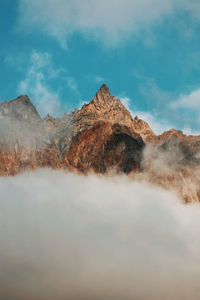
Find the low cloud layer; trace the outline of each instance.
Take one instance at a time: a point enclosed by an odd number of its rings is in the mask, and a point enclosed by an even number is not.
[[[113,177],[79,176],[56,171],[44,170],[40,170],[36,172],[23,174],[18,177],[0,178],[0,283],[0,299],[18,300],[29,299],[107,299],[126,299],[157,300],[199,299],[200,254],[200,209],[199,205],[184,206],[173,194],[143,183],[134,182],[124,177]]]

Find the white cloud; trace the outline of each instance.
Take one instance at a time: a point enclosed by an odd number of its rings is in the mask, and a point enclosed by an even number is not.
[[[159,116],[155,116],[151,113],[149,112],[139,111],[135,111],[135,114],[141,119],[147,122],[150,126],[154,133],[158,134],[162,134],[165,131],[169,130],[174,127],[173,125],[169,123],[170,122],[164,119],[160,119],[160,117]]]
[[[186,127],[185,126],[182,130],[184,134],[189,135],[193,135],[197,136],[200,135],[200,131],[198,130],[194,130],[190,128]]]
[[[50,79],[58,76],[60,70],[56,69],[53,69],[52,65],[51,56],[49,53],[44,53],[33,51],[30,58],[30,66],[26,72],[25,79],[20,82],[18,86],[18,92],[22,94],[27,94],[30,96],[31,100],[36,107],[39,113],[44,116],[48,113],[54,115],[62,115],[63,113],[61,106],[61,101],[58,93],[51,90],[51,89],[47,83],[47,79]]]
[[[189,93],[180,95],[179,97],[172,102],[171,101],[171,106],[170,104],[172,110],[177,111],[181,109],[183,110],[183,114],[189,114],[191,119],[194,121],[199,125],[200,121],[200,88],[194,90]],[[200,135],[200,131],[198,130],[192,130],[186,126],[184,126],[186,127],[182,130],[186,133],[194,135]]]
[[[37,0],[33,1],[25,0],[19,0],[19,14],[18,19],[19,25],[25,28],[41,30],[46,33],[57,38],[63,47],[66,47],[66,41],[71,34],[78,32],[88,37],[96,38],[107,44],[113,44],[121,42],[132,34],[135,34],[142,29],[148,29],[154,23],[159,21],[165,16],[171,12],[179,1],[169,0],[164,1],[156,0],[104,0],[100,1],[92,0],[66,0]]]
[[[172,108],[185,108],[193,110],[198,110],[196,111],[200,112],[200,88],[199,88],[185,95],[182,95],[176,100],[171,104]]]
[[[160,118],[159,114],[154,114],[153,112],[138,110],[130,107],[132,100],[128,97],[120,97],[119,95],[118,99],[119,98],[125,107],[129,110],[131,114],[133,119],[137,116],[144,121],[146,121],[149,125],[153,132],[158,135],[163,133],[165,131],[169,130],[173,128],[177,129],[176,128],[175,124],[164,118]],[[197,130],[195,130],[185,126],[185,127],[180,128],[184,134],[189,135],[200,135],[200,132]]]
[[[16,177],[0,178],[0,220],[1,224],[0,237],[0,298],[21,300],[28,299],[93,299],[122,300],[142,299],[155,300],[188,299],[199,300],[200,252],[200,205],[182,205],[174,194],[169,193],[142,183],[133,182],[129,179],[122,176],[113,178],[92,176],[79,176],[56,171],[44,170],[39,170],[32,173],[26,173]]]
[[[162,134],[164,131],[169,130],[174,127],[170,124],[167,120],[163,119],[161,119],[157,116],[156,116],[152,113],[144,111],[141,111],[133,108],[133,109],[130,108],[131,100],[129,97],[119,97],[121,101],[124,105],[130,112],[132,116],[132,118],[136,118],[134,117],[137,116],[144,121],[146,121],[155,134]]]
[[[136,72],[133,72],[133,76],[140,80],[141,80],[140,91],[144,99],[145,111],[136,109],[134,107],[134,101],[128,98],[126,99],[127,106],[130,110],[131,105],[132,113],[133,117],[138,116],[145,121],[147,121],[152,128],[155,133],[159,134],[163,132],[172,128],[182,130],[184,134],[199,135],[200,133],[197,128],[200,121],[199,113],[200,105],[199,94],[200,96],[200,88],[194,91],[187,95],[181,95],[177,98],[173,93],[161,89],[157,84],[154,79],[142,75]]]
[[[117,96],[117,98],[119,98],[123,105],[131,112],[132,116],[132,118],[133,116],[134,118],[133,113],[130,108],[130,104],[131,100],[129,97],[125,97]]]

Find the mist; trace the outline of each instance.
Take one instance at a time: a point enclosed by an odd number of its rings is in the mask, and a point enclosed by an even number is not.
[[[4,300],[55,299],[93,299],[118,300],[125,299],[149,300],[199,299],[200,253],[200,204],[184,205],[174,194],[141,182],[133,181],[124,176],[117,177],[106,177],[93,175],[84,176],[49,170],[38,170],[31,173],[26,173],[13,177],[0,177],[0,299]]]

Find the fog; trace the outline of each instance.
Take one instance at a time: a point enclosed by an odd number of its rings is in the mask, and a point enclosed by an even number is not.
[[[47,140],[48,142],[48,137],[41,125],[42,124],[33,124],[18,120],[17,120],[13,118],[11,119],[7,117],[2,117],[4,118],[0,118],[0,142],[1,150],[4,149],[10,149],[11,151],[16,150],[23,147],[30,150],[40,146],[40,147],[44,145]]]
[[[172,139],[166,143],[161,144],[151,143],[146,143],[143,153],[143,157],[142,162],[143,172],[137,174],[137,179],[141,178],[143,180],[157,184],[168,190],[170,189],[175,191],[179,194],[183,201],[188,202],[200,202],[200,171],[199,167],[200,163],[199,157],[200,153],[200,148],[193,150],[189,143],[184,146],[176,139]],[[194,144],[199,142],[197,140]]]
[[[191,205],[183,205],[179,199],[173,194],[151,186],[145,183],[130,180],[126,177],[98,177],[94,175],[84,176],[49,170],[38,170],[35,172],[22,174],[15,177],[0,178],[0,299],[5,300],[54,299],[82,299],[147,300],[199,299],[200,257],[200,208],[199,204]]]

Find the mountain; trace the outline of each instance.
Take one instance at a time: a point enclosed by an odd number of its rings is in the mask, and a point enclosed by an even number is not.
[[[130,113],[124,106],[119,99],[116,99],[115,96],[110,95],[109,88],[104,84],[99,90],[90,103],[83,106],[81,110],[75,112],[74,118],[79,125],[80,125],[79,130],[83,129],[88,128],[96,122],[101,121],[109,122],[113,124],[117,123],[128,127],[132,129],[134,133],[138,133],[144,139],[150,136],[154,136],[153,132],[147,123],[143,121],[138,119],[137,117],[133,120]]]
[[[33,170],[39,167],[59,169],[63,169],[86,174],[90,172],[105,174],[117,174],[124,173],[134,180],[145,180],[167,189],[174,189],[182,198],[184,202],[200,201],[200,136],[186,136],[180,131],[173,129],[157,136],[146,122],[137,117],[133,119],[130,113],[120,101],[110,94],[109,88],[103,84],[90,103],[84,104],[82,108],[69,114],[64,114],[63,118],[55,118],[49,115],[42,119],[28,97],[23,95],[11,101],[0,104],[0,176],[15,175],[26,170]]]
[[[0,105],[0,118],[5,117],[7,117],[18,120],[26,120],[30,122],[33,122],[41,120],[41,119],[35,108],[27,95],[23,95],[9,102],[5,101],[1,104]]]

